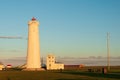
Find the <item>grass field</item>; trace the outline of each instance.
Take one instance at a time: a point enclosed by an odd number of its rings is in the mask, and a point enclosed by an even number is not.
[[[105,74],[104,74],[100,72],[91,72],[79,70],[71,70],[55,71],[0,71],[0,80],[120,80],[120,70],[118,69],[114,70],[111,70],[109,73]]]

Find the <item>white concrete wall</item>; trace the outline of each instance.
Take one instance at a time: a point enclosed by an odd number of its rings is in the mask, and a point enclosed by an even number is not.
[[[0,69],[1,71],[4,67],[4,65],[0,65]]]
[[[47,66],[47,70],[53,70],[64,69],[64,64],[56,63],[55,62],[55,56],[53,55],[48,55],[47,58],[47,64],[46,62]]]

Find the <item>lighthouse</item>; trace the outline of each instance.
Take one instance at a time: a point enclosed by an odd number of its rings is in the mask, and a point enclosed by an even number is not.
[[[39,70],[41,68],[40,57],[40,50],[39,35],[39,22],[33,17],[28,23],[28,42],[27,55],[27,59],[26,70]]]

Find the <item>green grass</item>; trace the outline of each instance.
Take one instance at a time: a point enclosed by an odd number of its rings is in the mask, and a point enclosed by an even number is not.
[[[118,73],[110,73],[106,74],[91,72],[75,71],[61,71],[63,72],[57,71],[0,71],[0,80],[118,80],[120,79],[120,75],[119,71]]]

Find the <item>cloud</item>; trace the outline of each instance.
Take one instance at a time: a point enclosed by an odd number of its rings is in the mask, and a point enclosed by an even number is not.
[[[14,66],[22,65],[26,63],[26,58],[24,57],[12,57],[14,58],[6,59],[0,59],[0,63],[1,62],[5,65],[10,64]]]
[[[18,52],[16,53],[21,52],[26,52],[23,50],[12,50],[4,49],[6,50],[0,49],[0,52],[3,52],[1,54],[4,52],[11,52],[13,53]]]
[[[57,63],[58,62],[61,62],[65,64],[66,65],[76,65],[83,64],[87,66],[105,66],[107,64],[106,60],[107,62],[106,58],[99,58],[101,59],[97,58],[92,59],[94,58],[90,59],[92,58],[75,58],[75,57],[72,59],[68,57],[69,58],[64,58],[60,57],[62,58],[56,58]],[[1,62],[5,65],[10,64],[14,66],[17,66],[22,65],[26,63],[26,57],[11,57],[13,58],[4,59],[0,59],[0,63]],[[111,66],[119,66],[120,64],[120,58],[116,58],[118,57],[114,58],[111,58],[110,63]],[[46,64],[46,57],[43,57],[43,63]]]
[[[0,36],[0,39],[25,39],[25,38],[17,36]]]

